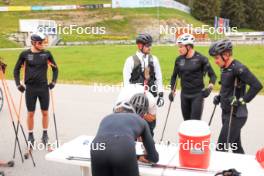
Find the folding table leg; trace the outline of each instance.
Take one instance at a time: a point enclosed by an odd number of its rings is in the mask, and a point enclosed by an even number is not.
[[[89,167],[80,166],[82,167],[80,167],[81,171],[81,176],[91,176]]]

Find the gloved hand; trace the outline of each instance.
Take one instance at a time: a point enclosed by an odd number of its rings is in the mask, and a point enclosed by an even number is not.
[[[22,93],[24,93],[25,89],[25,87],[24,86],[20,84],[20,85],[17,86],[18,90]]]
[[[162,107],[164,105],[164,101],[163,96],[164,95],[163,92],[160,92],[158,95],[157,105],[158,107]]]
[[[55,87],[55,83],[53,82],[51,82],[48,86],[50,90],[54,88]]]
[[[238,101],[236,97],[237,96],[233,96],[229,98],[230,104],[232,106],[238,106]]]
[[[246,105],[246,103],[242,97],[237,100],[236,96],[232,96],[230,99],[231,104],[230,102],[231,106],[237,106]]]
[[[210,94],[212,90],[211,88],[203,88],[202,90],[202,94],[203,98],[207,98]]]
[[[156,119],[156,115],[153,115],[149,113],[145,115],[144,114],[144,118],[146,121],[151,123],[152,122]]]
[[[220,102],[220,98],[221,96],[220,95],[216,95],[213,100],[214,105],[218,105]]]
[[[174,91],[170,92],[169,97],[169,99],[172,103],[174,100],[174,92],[172,92]]]

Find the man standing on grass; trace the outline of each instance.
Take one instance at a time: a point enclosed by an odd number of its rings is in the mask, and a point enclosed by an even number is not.
[[[162,76],[160,65],[157,57],[151,54],[151,48],[153,40],[149,34],[139,34],[137,38],[136,37],[136,42],[138,49],[135,55],[128,57],[125,63],[123,71],[123,81],[125,87],[130,84],[140,84],[144,86],[154,97],[158,97],[156,105],[160,107],[164,105],[163,93]],[[150,118],[145,118],[150,128],[152,135],[154,135],[153,131],[156,125],[156,113]]]
[[[241,143],[241,129],[245,124],[247,120],[248,114],[246,103],[249,103],[257,94],[262,88],[260,81],[251,72],[247,67],[235,59],[234,60],[232,51],[233,47],[230,40],[224,39],[212,44],[209,50],[209,54],[214,57],[216,63],[221,69],[221,79],[220,81],[221,85],[220,94],[214,97],[213,103],[217,105],[221,102],[222,114],[222,128],[219,136],[218,143],[218,151],[227,151],[230,147],[234,153],[239,153],[243,154],[245,153]],[[246,88],[247,84],[249,87],[248,91]],[[229,125],[231,119],[231,127]]]
[[[18,89],[22,94],[25,90],[26,92],[25,96],[26,100],[26,104],[28,112],[27,118],[28,132],[29,130],[28,141],[33,145],[35,140],[33,135],[34,121],[34,116],[36,104],[37,99],[39,99],[42,115],[42,121],[43,131],[42,140],[43,144],[48,144],[48,119],[49,97],[49,89],[53,89],[56,83],[58,75],[58,69],[56,64],[52,55],[48,50],[44,50],[44,42],[46,38],[45,34],[39,33],[35,33],[37,34],[32,34],[31,39],[32,47],[26,50],[21,53],[14,69],[14,78]],[[52,82],[48,84],[48,80],[47,75],[48,65],[50,65],[53,73]],[[20,71],[23,64],[24,70],[24,77],[25,88],[20,82]]]

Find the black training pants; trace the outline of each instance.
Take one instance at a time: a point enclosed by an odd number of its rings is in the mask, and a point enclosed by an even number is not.
[[[201,120],[202,112],[203,112],[204,98],[203,98],[201,93],[193,94],[189,94],[181,93],[181,105],[182,113],[184,120]]]
[[[138,167],[136,154],[135,147],[135,141],[131,137],[116,135],[108,135],[106,136],[100,136],[95,138],[92,145],[94,145],[91,151],[91,157],[92,175],[95,176],[139,176],[139,172]],[[95,150],[97,147],[96,146],[102,145],[105,144],[105,150]]]
[[[241,142],[241,130],[247,120],[247,117],[236,117],[235,113],[233,113],[232,121],[231,125],[230,134],[229,144],[232,145],[236,145],[232,147],[231,147],[233,152],[236,153],[244,154],[245,153]],[[218,145],[216,146],[220,147],[216,149],[219,151],[228,151],[227,139],[228,133],[229,124],[230,112],[222,112],[222,126],[223,124],[218,140]]]

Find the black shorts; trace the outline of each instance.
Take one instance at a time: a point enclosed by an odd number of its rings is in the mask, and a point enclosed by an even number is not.
[[[48,85],[44,85],[40,86],[41,85],[36,86],[28,85],[26,87],[26,92],[25,96],[27,109],[29,112],[33,112],[35,111],[37,99],[39,99],[40,105],[42,111],[47,111],[49,107],[49,90]]]
[[[134,139],[130,139],[129,137],[125,136],[118,136],[106,135],[97,137],[93,140],[93,144],[91,146],[91,161],[92,175],[95,176],[139,176],[138,164],[137,162]]]

